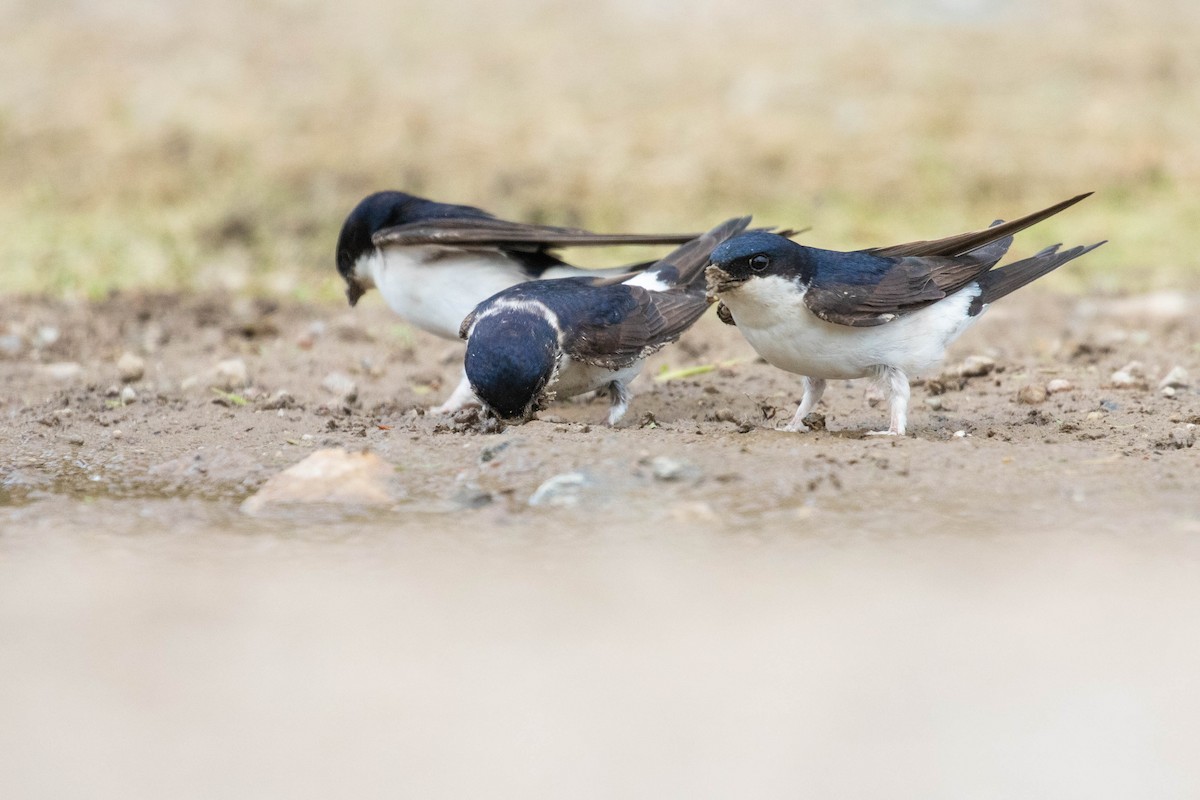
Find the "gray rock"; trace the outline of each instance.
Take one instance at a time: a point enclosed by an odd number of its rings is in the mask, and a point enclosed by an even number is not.
[[[655,479],[662,481],[677,481],[699,476],[699,469],[685,461],[665,456],[657,456],[650,460],[651,471]]]
[[[233,358],[221,361],[214,368],[211,379],[211,385],[226,391],[232,391],[243,388],[249,383],[248,369],[243,359],[239,358]]]
[[[340,372],[332,372],[326,376],[322,382],[322,388],[339,398],[342,402],[353,403],[358,397],[358,390],[357,383],[347,374]]]
[[[123,387],[120,393],[120,398],[123,403],[128,404],[136,402],[138,397],[136,392],[132,386],[127,385]]]
[[[571,507],[577,506],[581,501],[583,490],[592,484],[590,479],[584,472],[570,472],[554,476],[541,484],[529,499],[528,504],[532,506]]]
[[[1170,434],[1170,445],[1178,449],[1190,447],[1194,444],[1194,431],[1189,427],[1179,427],[1172,430]]]
[[[20,355],[24,348],[24,343],[20,335],[13,334],[8,334],[4,335],[0,335],[0,355],[7,357],[15,357]]]
[[[1159,389],[1171,388],[1174,389],[1189,388],[1190,384],[1190,379],[1187,371],[1181,366],[1177,365],[1169,371],[1165,377],[1159,383]]]
[[[126,352],[117,360],[117,368],[119,377],[122,382],[127,383],[133,382],[141,380],[145,373],[145,361],[140,357],[130,352]]]
[[[280,389],[268,400],[261,406],[266,410],[275,410],[293,408],[296,404],[294,397],[286,390]]]

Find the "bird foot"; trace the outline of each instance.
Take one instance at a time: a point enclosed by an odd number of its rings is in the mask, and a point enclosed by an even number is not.
[[[813,430],[802,422],[792,422],[778,428],[778,430],[786,432],[806,433]]]
[[[898,437],[903,436],[905,434],[893,429],[882,431],[869,431],[865,433],[865,436],[891,436]]]

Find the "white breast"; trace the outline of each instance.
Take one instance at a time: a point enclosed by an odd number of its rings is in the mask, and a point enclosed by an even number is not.
[[[390,308],[407,322],[425,331],[448,339],[457,339],[460,323],[482,301],[501,291],[528,279],[520,267],[502,254],[483,251],[470,252],[430,246],[426,247],[384,247],[361,259],[355,271],[377,287]]]
[[[737,289],[721,295],[740,331],[762,357],[775,366],[793,373],[824,379],[850,379],[869,376],[873,367],[884,365],[897,367],[910,376],[919,374],[942,360],[949,344],[971,325],[975,318],[967,316],[967,308],[979,292],[978,284],[972,284],[947,298],[923,309],[878,326],[859,328],[829,323],[816,317],[803,302],[804,291],[791,281],[775,276],[751,279]]]
[[[555,393],[556,398],[564,398],[604,388],[614,381],[619,381],[626,384],[634,379],[641,371],[644,362],[641,358],[632,366],[619,370],[613,370],[576,361],[564,355],[560,357],[559,367],[555,380],[546,388]]]

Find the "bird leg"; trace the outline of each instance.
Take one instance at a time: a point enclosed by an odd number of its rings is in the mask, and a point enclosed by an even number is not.
[[[471,388],[469,381],[464,371],[463,377],[460,382],[448,399],[441,405],[430,409],[429,414],[452,414],[465,407],[482,405]]]
[[[804,376],[804,394],[795,414],[790,423],[783,427],[782,430],[796,432],[807,432],[811,430],[803,423],[803,419],[810,413],[820,400],[826,387],[826,380]]]
[[[869,431],[867,435],[879,435],[904,436],[906,431],[907,411],[910,394],[910,383],[904,372],[894,367],[886,366],[876,367],[876,376],[889,400],[890,416],[890,428],[885,431]]]
[[[611,404],[606,423],[611,428],[625,415],[633,395],[627,385],[619,381],[613,381],[606,386],[611,399]]]

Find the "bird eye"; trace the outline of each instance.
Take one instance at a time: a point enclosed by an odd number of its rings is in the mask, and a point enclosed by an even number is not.
[[[768,256],[761,254],[753,256],[749,261],[749,264],[752,270],[761,272],[769,266],[770,260]]]

